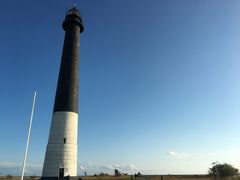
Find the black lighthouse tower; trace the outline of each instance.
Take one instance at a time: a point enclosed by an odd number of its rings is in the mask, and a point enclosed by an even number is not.
[[[65,36],[62,54],[61,63],[56,93],[54,106],[51,125],[44,163],[42,175],[42,179],[57,178],[61,178],[67,176],[77,176],[77,147],[78,125],[78,91],[79,73],[80,51],[79,53],[80,45],[80,34],[84,29],[81,16],[78,10],[74,7],[68,11],[64,20],[62,26],[65,32]]]

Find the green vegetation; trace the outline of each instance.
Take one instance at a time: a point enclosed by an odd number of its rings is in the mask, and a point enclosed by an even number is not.
[[[117,176],[121,176],[121,174],[118,169],[114,169],[114,175]]]
[[[235,169],[232,165],[226,163],[222,164],[218,163],[219,162],[214,162],[213,164],[212,162],[212,166],[213,167],[209,168],[209,174],[217,177],[224,177],[237,175],[239,171],[236,167]]]

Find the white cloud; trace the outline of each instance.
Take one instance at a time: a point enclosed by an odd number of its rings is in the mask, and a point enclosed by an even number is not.
[[[15,175],[19,176],[21,172],[22,164],[23,163],[15,162],[0,162],[0,169],[1,175],[6,175],[8,174]],[[28,175],[41,175],[42,168],[42,164],[43,163],[33,163],[35,164],[31,163],[28,163],[26,166],[25,170],[25,174]]]
[[[6,167],[4,168],[11,167],[20,167],[20,163],[12,162],[0,162],[0,167]]]
[[[98,168],[101,172],[113,172],[114,167],[110,165],[103,165]]]
[[[111,165],[107,164],[91,164],[91,166],[89,166],[89,164],[82,165],[84,164],[79,165],[80,169],[80,170],[79,174],[82,175],[85,171],[90,175],[97,174],[101,173],[101,172],[110,174],[114,174],[114,169],[118,169],[120,172],[124,173],[133,174],[139,171],[139,168],[138,168],[134,165],[131,163],[130,164],[124,165],[115,164]]]
[[[80,166],[80,170],[83,171],[85,171],[85,168],[82,166]]]
[[[166,153],[166,154],[172,156],[180,158],[184,158],[189,157],[189,154],[185,153],[181,153],[173,151],[169,151],[167,152]]]
[[[130,168],[130,169],[135,170],[135,169],[138,170],[138,168],[132,164],[129,164]]]
[[[116,164],[112,166],[115,168],[119,168],[121,166],[117,164]]]

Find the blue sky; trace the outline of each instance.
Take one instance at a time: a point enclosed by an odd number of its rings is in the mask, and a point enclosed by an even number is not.
[[[64,35],[61,25],[67,9],[76,3],[81,10],[85,26],[85,30],[81,35],[80,55],[79,130],[79,150],[78,161],[80,175],[85,170],[90,173],[107,172],[113,172],[113,168],[118,168],[122,171],[129,172],[141,171],[146,174],[167,174],[206,173],[212,162],[216,161],[229,163],[240,169],[240,146],[240,130],[240,2],[236,0],[229,1],[219,0],[203,0],[199,1],[185,0],[152,0],[130,1],[124,0],[118,1],[106,0],[58,1],[11,1],[1,2],[0,11],[1,32],[0,37],[0,69],[1,91],[0,95],[1,125],[0,173],[20,174],[20,168],[23,158],[29,117],[34,89],[38,92],[34,117],[27,164],[27,173],[32,174],[40,174],[44,158],[50,125]]]

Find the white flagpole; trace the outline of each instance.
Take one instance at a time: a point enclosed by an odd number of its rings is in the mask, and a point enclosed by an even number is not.
[[[34,95],[32,106],[32,109],[30,119],[28,131],[26,146],[26,148],[24,156],[24,160],[22,168],[21,180],[23,180],[25,168],[27,155],[29,142],[31,129],[33,115],[35,104],[36,95],[36,91],[35,90]]]

